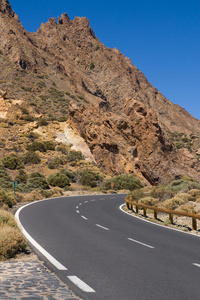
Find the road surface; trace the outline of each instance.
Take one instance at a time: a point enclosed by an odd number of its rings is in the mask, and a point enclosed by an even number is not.
[[[152,224],[124,213],[118,208],[124,201],[125,195],[114,195],[100,195],[69,197],[64,197],[36,202],[21,209],[17,213],[20,222],[34,247],[39,248],[36,250],[49,267],[79,296],[86,300],[152,300],[179,299],[177,300],[200,299],[200,238],[195,236]]]

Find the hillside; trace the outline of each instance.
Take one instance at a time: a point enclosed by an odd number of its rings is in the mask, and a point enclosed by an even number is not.
[[[52,18],[34,33],[30,33],[25,30],[7,0],[0,0],[0,87],[1,91],[0,108],[1,126],[0,155],[1,159],[12,152],[16,156],[26,154],[27,150],[24,146],[28,143],[32,133],[39,134],[39,140],[53,141],[64,134],[63,143],[68,145],[74,141],[66,140],[65,134],[68,129],[86,143],[87,153],[93,163],[102,171],[108,174],[113,175],[128,173],[138,176],[144,182],[153,184],[164,183],[182,176],[187,175],[199,180],[200,130],[200,121],[194,118],[182,108],[166,99],[161,93],[148,82],[145,76],[133,65],[131,61],[116,49],[109,49],[100,42],[89,25],[89,19],[77,17],[71,21],[65,12],[58,20]],[[46,172],[49,157],[44,153],[42,171]],[[83,144],[79,144],[75,150],[82,150]]]

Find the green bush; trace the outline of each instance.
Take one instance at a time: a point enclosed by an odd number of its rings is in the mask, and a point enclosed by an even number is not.
[[[27,187],[29,190],[38,188],[41,189],[45,189],[43,190],[49,189],[49,186],[44,176],[45,175],[43,175],[38,172],[35,172],[31,174],[27,184]]]
[[[131,175],[122,174],[114,177],[112,179],[106,180],[102,183],[102,189],[105,190],[110,190],[111,188],[111,182],[115,183],[113,189],[116,190],[124,189],[134,191],[132,190],[139,189],[140,189],[144,187],[144,185],[140,182],[139,178],[135,177],[134,177]]]
[[[169,185],[166,186],[165,190],[167,191],[171,191],[177,193],[181,191],[181,192],[185,192],[185,193],[192,189],[200,189],[200,184],[196,182],[197,181],[189,177],[182,177],[181,179],[172,181]]]
[[[47,126],[48,124],[48,122],[46,118],[42,118],[38,120],[38,125],[41,126]]]
[[[29,114],[28,110],[24,107],[19,107],[21,110],[23,114],[28,115],[29,115]]]
[[[51,141],[44,141],[44,145],[46,150],[56,151],[55,150],[55,144]]]
[[[32,144],[29,144],[25,146],[26,150],[30,151],[34,151],[47,152],[45,151],[50,150],[54,151],[55,149],[55,144],[53,142],[49,141],[40,142],[38,141],[33,141]]]
[[[76,162],[84,159],[84,156],[83,156],[81,151],[71,150],[67,153],[66,157],[68,162],[72,162],[74,161]]]
[[[38,164],[42,161],[41,160],[38,154],[33,151],[29,151],[25,153],[21,158],[23,162],[25,165]]]
[[[12,198],[4,189],[0,188],[0,206],[2,206],[4,204],[8,205],[10,208],[13,206],[14,202],[13,196]]]
[[[21,158],[16,157],[18,156],[11,155],[10,156],[6,156],[6,157],[2,159],[2,163],[4,167],[9,169],[14,170],[20,167],[21,165],[22,167],[22,163],[20,159]]]
[[[44,144],[44,143],[37,141],[33,141],[33,143],[31,144],[26,145],[26,150],[31,151],[35,151],[46,152],[46,148]]]
[[[70,185],[70,181],[68,177],[64,174],[60,173],[56,173],[49,175],[47,179],[48,183],[52,186],[57,186],[61,188],[63,188],[69,185]]]
[[[53,87],[52,87],[47,91],[52,95],[50,96],[54,99],[63,98],[64,96],[64,92],[62,91],[60,91]]]
[[[93,61],[90,63],[90,68],[91,70],[95,68],[95,65]]]
[[[20,169],[18,174],[15,178],[15,180],[19,183],[26,183],[28,177],[26,173],[23,169]]]
[[[129,200],[136,202],[145,196],[143,189],[136,189],[130,193],[129,194],[127,197]]]
[[[149,194],[149,196],[154,197],[152,198],[157,198],[161,201],[166,201],[164,200],[168,199],[172,198],[175,194],[176,193],[170,190],[166,190],[165,187],[166,186],[160,185],[158,186],[156,186],[152,188]]]
[[[0,167],[0,187],[2,188],[6,188],[4,189],[10,188],[12,187],[12,183],[11,179],[8,175],[7,171],[5,169],[1,164]]]
[[[54,158],[55,159],[49,161],[48,164],[48,168],[51,169],[55,169],[59,167],[61,165],[63,165],[63,160],[61,158],[58,157]]]
[[[23,121],[24,120],[28,122],[34,122],[35,120],[35,118],[34,117],[30,115],[27,115],[23,117]]]
[[[58,151],[62,153],[62,154],[66,154],[67,156],[68,152],[66,145],[62,144],[61,144],[56,147],[56,151]]]
[[[59,172],[65,175],[73,182],[75,181],[76,174],[75,173],[70,171],[71,170],[63,169]]]
[[[80,178],[79,176],[79,182],[81,185],[88,186],[92,187],[92,188],[97,186],[102,180],[102,177],[100,175],[89,170],[84,170],[79,173]]]

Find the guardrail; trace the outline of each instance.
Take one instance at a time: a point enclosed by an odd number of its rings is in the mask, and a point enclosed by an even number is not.
[[[168,214],[169,214],[169,219],[172,225],[173,223],[173,215],[189,217],[192,218],[192,228],[193,230],[197,230],[197,219],[200,220],[200,215],[196,214],[195,212],[191,213],[189,213],[177,211],[167,209],[159,208],[155,206],[146,205],[144,204],[140,204],[136,202],[131,201],[127,199],[125,199],[125,202],[128,209],[134,211],[133,206],[135,206],[135,212],[138,213],[139,209],[142,208],[143,210],[143,215],[146,216],[147,214],[147,209],[153,210],[154,212],[154,218],[157,219],[157,216],[158,212],[162,212]]]

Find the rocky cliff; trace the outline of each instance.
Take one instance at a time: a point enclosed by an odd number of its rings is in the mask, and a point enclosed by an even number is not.
[[[13,99],[21,99],[31,107],[29,114],[34,117],[40,113],[49,120],[65,121],[79,132],[80,136],[86,141],[99,167],[111,173],[117,174],[125,172],[137,175],[142,179],[153,184],[166,181],[186,175],[200,179],[199,172],[198,144],[200,131],[200,121],[194,118],[182,108],[166,99],[161,93],[148,82],[145,76],[133,65],[131,61],[116,49],[109,49],[100,42],[89,25],[88,19],[77,17],[71,21],[66,13],[56,20],[52,18],[34,33],[30,33],[25,30],[7,0],[0,0],[0,89],[7,91],[7,96],[1,99],[1,118],[12,118],[6,114],[6,106],[15,105]],[[190,148],[184,144],[179,148],[171,136],[183,133],[184,137],[191,140]],[[194,150],[192,143],[196,145]]]

